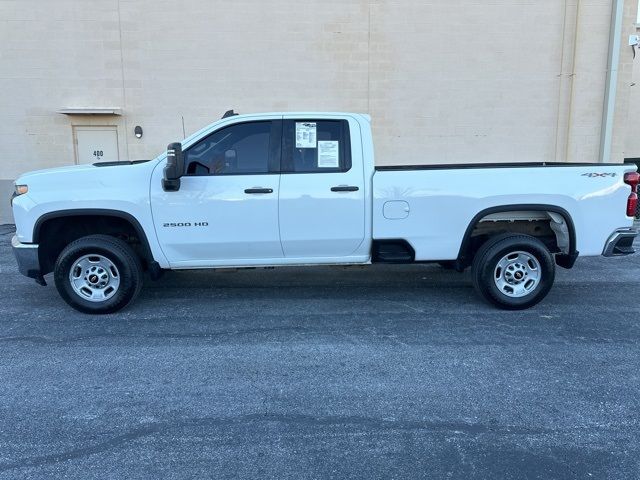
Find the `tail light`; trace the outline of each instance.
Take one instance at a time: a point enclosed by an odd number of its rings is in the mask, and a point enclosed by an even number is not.
[[[627,206],[627,216],[631,217],[635,217],[638,204],[638,198],[637,189],[640,182],[640,174],[636,172],[630,172],[625,174],[624,181],[626,184],[631,186],[631,193],[628,199]]]

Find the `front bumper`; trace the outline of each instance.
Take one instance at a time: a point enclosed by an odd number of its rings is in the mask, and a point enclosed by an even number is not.
[[[36,282],[42,285],[46,285],[46,284],[42,275],[39,260],[39,246],[36,244],[23,244],[19,242],[17,236],[13,236],[12,241],[12,249],[17,262],[20,273],[28,277],[36,280]]]
[[[633,244],[639,233],[636,229],[632,228],[618,229],[611,235],[605,245],[602,255],[606,257],[616,257],[630,255],[636,253]]]

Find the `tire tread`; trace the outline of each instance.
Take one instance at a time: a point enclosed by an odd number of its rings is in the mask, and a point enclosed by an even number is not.
[[[94,234],[77,239],[65,247],[56,260],[54,271],[55,283],[58,291],[62,298],[72,307],[84,313],[91,313],[100,314],[113,313],[124,308],[133,302],[141,292],[143,281],[143,270],[141,260],[132,248],[124,241],[112,236],[101,234]],[[70,261],[70,257],[78,255],[79,250],[92,248],[103,250],[113,254],[123,262],[131,274],[126,283],[132,283],[128,289],[125,285],[125,294],[117,294],[117,300],[113,302],[107,301],[103,304],[89,305],[86,301],[82,302],[67,290],[68,272],[64,267],[65,262]],[[123,280],[125,280],[126,271],[123,275]]]
[[[475,290],[488,302],[500,308],[510,310],[523,310],[534,306],[545,298],[552,286],[555,278],[555,261],[546,246],[537,238],[523,234],[504,233],[491,238],[482,245],[474,257],[472,268],[472,282]],[[526,247],[539,250],[543,258],[536,254],[543,270],[547,270],[543,277],[542,283],[535,295],[527,301],[514,301],[505,296],[497,296],[489,282],[493,282],[493,278],[488,279],[483,273],[485,264],[501,250],[507,248],[509,244],[521,249]]]

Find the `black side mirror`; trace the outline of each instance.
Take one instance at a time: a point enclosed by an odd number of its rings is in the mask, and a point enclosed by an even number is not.
[[[166,191],[178,191],[180,188],[180,179],[183,175],[184,171],[184,157],[181,143],[178,142],[169,144],[167,150],[167,163],[164,169],[164,177],[162,183],[163,189]]]

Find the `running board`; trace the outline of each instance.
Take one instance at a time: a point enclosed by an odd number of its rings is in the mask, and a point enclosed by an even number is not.
[[[376,240],[373,242],[372,255],[372,263],[413,263],[415,260],[415,251],[406,240]]]

